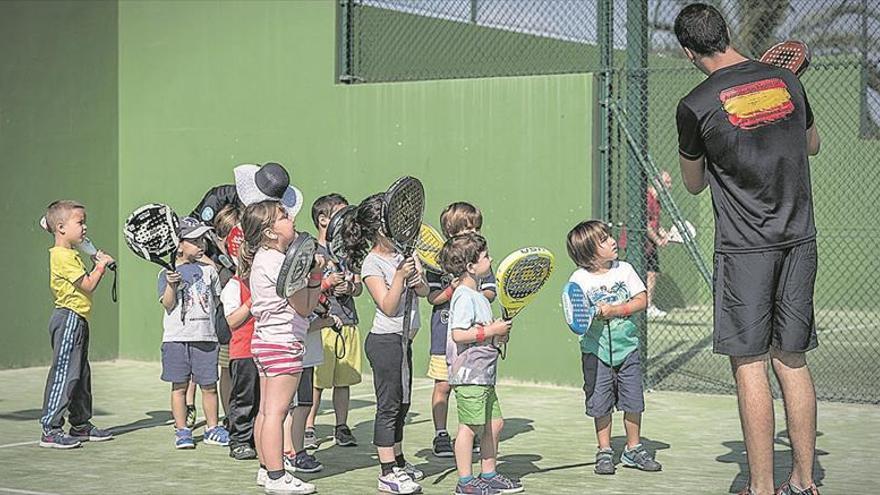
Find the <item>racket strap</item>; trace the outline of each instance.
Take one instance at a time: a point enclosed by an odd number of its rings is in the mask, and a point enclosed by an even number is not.
[[[113,270],[113,281],[111,291],[111,298],[112,302],[116,303],[118,302],[118,298],[117,279],[118,274],[117,270]]]

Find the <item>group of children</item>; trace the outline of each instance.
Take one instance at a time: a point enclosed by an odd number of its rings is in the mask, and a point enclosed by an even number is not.
[[[372,371],[376,402],[373,438],[381,469],[378,490],[395,494],[419,493],[424,474],[404,457],[402,444],[412,382],[412,342],[419,329],[419,297],[432,304],[429,376],[435,380],[431,403],[435,429],[433,452],[438,457],[455,457],[459,477],[454,493],[487,495],[522,492],[523,484],[496,471],[498,444],[503,421],[496,391],[498,343],[507,341],[512,322],[492,317],[491,305],[496,290],[487,240],[479,234],[483,220],[479,208],[461,201],[447,206],[439,221],[447,240],[439,256],[444,275],[425,273],[417,257],[405,257],[396,251],[382,228],[383,194],[368,196],[341,226],[348,259],[336,264],[327,253],[326,234],[331,216],[349,204],[340,194],[330,194],[317,199],[310,210],[320,246],[306,286],[288,298],[278,297],[275,287],[286,250],[298,235],[295,225],[297,209],[271,198],[242,206],[225,205],[209,225],[188,216],[180,221],[176,269],[159,273],[158,296],[163,309],[162,380],[171,383],[176,448],[194,448],[192,421],[188,425],[187,388],[191,381],[201,387],[206,424],[203,443],[228,446],[234,459],[258,458],[257,484],[270,494],[313,493],[316,486],[294,477],[293,472],[316,472],[323,467],[308,450],[317,447],[314,425],[323,389],[333,388],[336,445],[357,445],[347,423],[349,388],[360,382],[361,349],[355,298],[366,288],[377,309],[363,348]],[[567,252],[578,267],[571,277],[598,306],[597,319],[580,341],[587,415],[594,417],[598,444],[595,473],[614,474],[615,466],[611,449],[611,412],[622,409],[628,442],[620,458],[623,465],[656,472],[661,467],[640,443],[641,414],[644,409],[637,331],[629,316],[646,308],[645,286],[629,264],[617,260],[617,245],[605,223],[585,220],[568,233]],[[88,272],[74,247],[85,235],[85,207],[72,201],[59,201],[50,205],[46,217],[56,245],[50,249],[51,282],[56,308],[49,325],[54,352],[44,403],[42,446],[70,448],[85,440],[107,440],[113,435],[90,424],[91,400],[87,352],[90,297],[112,259],[101,251],[95,258],[95,268]],[[230,331],[227,366],[232,380],[228,403],[224,400],[228,429],[219,421],[217,385],[219,346],[215,312],[220,306]],[[450,391],[455,394],[459,426],[454,442],[447,433],[446,421]],[[234,273],[224,281],[219,273],[229,256],[235,258]],[[405,301],[412,296],[409,333],[404,334]],[[227,259],[205,255],[213,241]],[[471,464],[475,453],[480,456],[481,472],[474,477]],[[68,410],[72,427],[69,435],[62,430],[64,412]],[[344,356],[337,355],[338,334],[345,346]]]

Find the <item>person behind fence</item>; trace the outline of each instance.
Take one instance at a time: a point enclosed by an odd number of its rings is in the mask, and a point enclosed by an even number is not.
[[[45,215],[47,228],[54,236],[54,246],[49,249],[50,288],[54,297],[54,308],[49,324],[49,335],[53,353],[52,364],[47,377],[41,418],[42,433],[39,445],[43,447],[65,449],[79,447],[83,441],[103,441],[113,439],[111,432],[96,427],[90,421],[92,414],[91,372],[88,359],[89,333],[88,319],[92,305],[92,296],[113,258],[100,250],[95,257],[95,267],[88,273],[75,246],[82,242],[87,231],[85,206],[73,200],[60,200],[50,204]],[[64,415],[67,411],[71,426],[68,434],[63,433]]]
[[[161,380],[172,383],[171,406],[175,429],[175,448],[180,449],[191,449],[195,447],[192,429],[186,425],[186,391],[191,378],[201,388],[206,424],[203,443],[222,446],[227,446],[229,442],[228,432],[218,421],[218,396],[217,392],[219,347],[214,322],[216,307],[219,303],[220,285],[218,272],[204,255],[206,243],[205,236],[211,228],[190,217],[181,218],[178,234],[180,241],[177,248],[175,270],[162,270],[158,277],[158,297],[163,309],[163,333],[161,351],[162,369]]]
[[[596,474],[611,475],[616,471],[611,443],[612,413],[616,409],[624,412],[624,425],[626,433],[626,445],[620,457],[622,465],[646,471],[661,471],[661,466],[646,449],[641,441],[641,425],[644,403],[638,329],[630,319],[634,313],[645,310],[647,301],[645,285],[631,265],[617,259],[617,244],[606,224],[595,219],[579,223],[567,235],[567,249],[569,256],[578,267],[568,280],[579,285],[590,302],[597,307],[597,312],[587,332],[580,337],[581,356],[586,408],[586,414],[594,419],[598,445],[594,470]]]
[[[646,189],[646,232],[644,250],[646,273],[647,297],[647,316],[653,318],[661,318],[667,316],[667,312],[657,307],[654,300],[654,295],[656,284],[656,280],[660,272],[659,248],[666,246],[668,242],[668,233],[661,226],[661,205],[658,191],[654,183],[649,183]],[[670,174],[665,170],[660,172],[659,185],[667,190],[671,189],[672,182]]]
[[[475,233],[468,233],[447,239],[439,255],[441,268],[459,281],[451,299],[447,324],[446,359],[448,366],[448,382],[455,394],[459,424],[455,446],[455,458],[459,478],[454,494],[459,495],[493,495],[503,493],[517,493],[523,491],[522,484],[496,472],[498,442],[504,422],[495,388],[499,351],[496,343],[506,343],[511,327],[511,320],[493,319],[490,303],[482,288],[482,281],[491,275],[491,259],[485,238]],[[478,433],[481,438],[481,475],[474,478],[472,470],[473,442]]]
[[[729,356],[737,388],[740,417],[749,466],[750,482],[743,492],[761,495],[774,493],[773,405],[767,369],[771,365],[781,386],[793,454],[790,478],[778,489],[781,494],[818,493],[813,478],[816,432],[816,397],[805,354],[818,346],[814,314],[813,295],[818,262],[809,162],[809,156],[818,153],[820,141],[810,104],[801,81],[791,71],[748,59],[731,47],[728,26],[718,10],[705,4],[690,4],[680,11],[673,28],[687,58],[708,77],[681,99],[676,112],[680,165],[685,188],[694,195],[710,187],[715,219],[714,312],[714,352]]]

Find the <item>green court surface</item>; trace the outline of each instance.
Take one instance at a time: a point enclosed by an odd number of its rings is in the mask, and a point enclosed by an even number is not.
[[[25,494],[175,493],[262,494],[253,482],[257,464],[252,461],[232,461],[226,449],[201,444],[193,451],[175,451],[172,446],[168,385],[159,381],[158,363],[119,361],[93,364],[95,424],[113,428],[117,436],[113,441],[68,451],[42,449],[37,446],[41,397],[47,368],[0,370],[0,480],[0,493]],[[745,458],[733,396],[659,392],[649,392],[643,426],[644,442],[665,468],[659,473],[647,473],[621,468],[615,476],[600,477],[592,473],[595,440],[591,422],[583,414],[583,396],[580,389],[504,382],[497,388],[506,422],[502,440],[499,471],[522,479],[529,494],[731,493],[746,483]],[[876,489],[880,476],[877,447],[880,443],[880,410],[878,406],[821,402],[819,406],[816,477],[823,487],[823,494],[866,493]],[[354,389],[350,424],[361,446],[343,449],[325,441],[316,454],[326,467],[323,472],[302,477],[315,483],[322,494],[375,493],[378,468],[371,442],[374,407],[372,388],[368,379]],[[405,440],[405,455],[428,474],[423,483],[425,494],[452,494],[456,477],[453,461],[436,459],[429,453],[433,430],[430,415],[431,382],[423,379],[415,380],[413,405]],[[777,403],[776,482],[783,481],[790,465],[790,451],[784,430],[781,403]],[[319,436],[331,434],[332,411],[325,410],[319,418]],[[614,447],[619,453],[624,441],[620,414],[616,416]]]

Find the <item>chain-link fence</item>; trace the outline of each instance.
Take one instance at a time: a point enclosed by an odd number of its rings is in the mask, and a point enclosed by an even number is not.
[[[652,308],[643,319],[647,380],[651,387],[728,394],[734,389],[727,361],[712,355],[712,299],[710,287],[714,232],[712,205],[709,193],[691,197],[680,184],[675,117],[676,103],[705,77],[684,58],[672,31],[673,20],[687,1],[639,0],[531,0],[344,0],[340,8],[339,79],[345,83],[590,72],[596,73],[600,191],[604,200],[597,215],[607,218],[626,241],[625,256],[652,285]],[[872,193],[880,174],[880,3],[866,0],[714,0],[729,23],[733,45],[747,56],[757,57],[772,44],[787,39],[804,40],[813,52],[809,70],[802,76],[822,139],[822,152],[810,160],[821,265],[814,294],[820,347],[808,355],[820,399],[880,403],[880,366],[876,365],[880,344],[880,311],[873,306],[870,288],[880,275],[880,263],[873,251],[880,242],[880,230],[868,216],[878,211]],[[676,226],[685,242],[656,247],[646,240],[649,210],[656,213],[655,197],[660,206],[660,227],[667,231]],[[673,186],[667,189],[659,178],[666,170]]]

